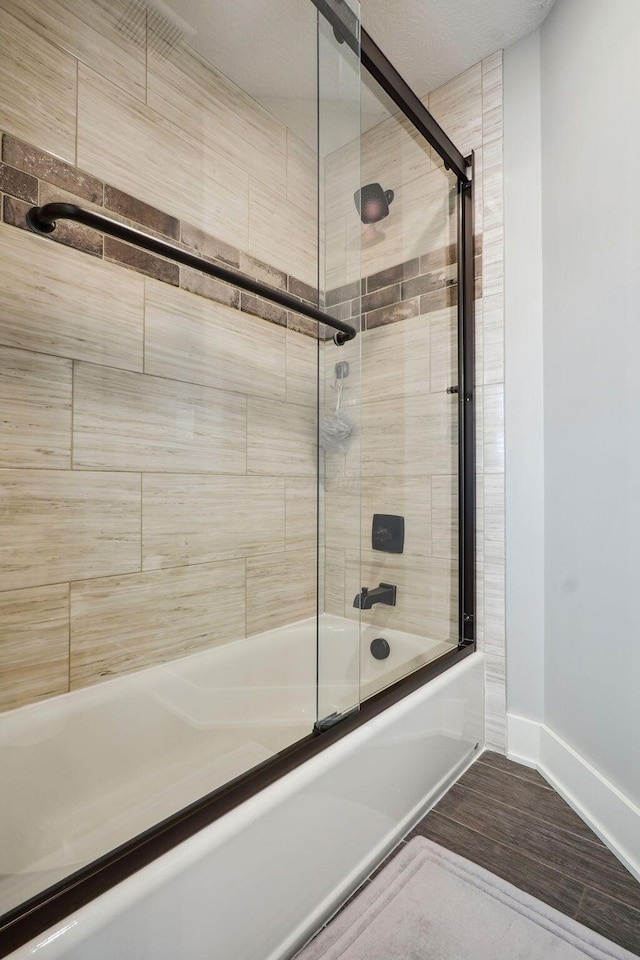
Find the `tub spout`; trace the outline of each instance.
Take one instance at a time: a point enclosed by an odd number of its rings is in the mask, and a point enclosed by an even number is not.
[[[353,607],[363,609],[370,609],[374,604],[379,603],[394,606],[396,605],[396,600],[397,586],[385,583],[380,583],[378,587],[370,590],[364,586],[354,599]]]

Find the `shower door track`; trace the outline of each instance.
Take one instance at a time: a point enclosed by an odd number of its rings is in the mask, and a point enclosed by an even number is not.
[[[464,157],[359,23],[344,0],[311,0],[332,27],[338,39],[343,40],[359,55],[362,64],[374,77],[422,136],[431,144],[458,179],[458,373],[457,398],[459,405],[459,646],[361,703],[360,710],[322,732],[314,732],[268,760],[90,864],[0,918],[0,958],[8,954],[208,826],[315,755],[472,654],[476,650],[474,555],[475,545],[474,324],[473,157]],[[146,248],[181,262],[315,319],[338,331],[337,336],[350,341],[357,333],[352,327],[271,288],[130,228],[116,221],[108,221],[120,232],[112,234],[140,246],[133,235],[145,237]],[[40,216],[52,223],[69,204],[50,204],[40,209]],[[104,232],[107,218],[76,208],[82,212],[83,222]]]

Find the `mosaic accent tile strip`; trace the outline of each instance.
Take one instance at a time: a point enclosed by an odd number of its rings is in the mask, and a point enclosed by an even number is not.
[[[5,223],[26,230],[25,216],[31,206],[57,198],[56,187],[61,191],[60,200],[89,206],[197,254],[204,260],[216,262],[238,270],[277,289],[285,290],[302,302],[317,306],[317,290],[299,279],[253,257],[193,225],[180,220],[33,146],[5,133],[2,137],[2,159],[0,163],[0,193],[2,197],[2,218]],[[131,246],[73,222],[60,222],[50,239],[97,257],[113,262],[139,273],[313,337],[317,336],[317,323],[253,296],[241,293],[239,289]]]
[[[24,217],[32,204],[49,201],[56,194],[52,187],[61,189],[67,202],[89,203],[115,217],[201,255],[202,259],[237,269],[277,289],[286,290],[302,302],[318,304],[317,290],[308,284],[224,242],[189,223],[185,223],[41,150],[5,133],[2,140],[2,161],[0,165],[0,191],[3,195],[2,216],[5,223],[27,230]],[[441,309],[457,303],[456,246],[452,244],[327,292],[324,299],[327,308],[336,319],[362,321],[362,328],[370,329]],[[318,336],[315,322],[185,267],[180,267],[161,257],[142,251],[76,223],[67,222],[58,224],[53,240],[196,294],[310,336]],[[481,295],[482,257],[476,256],[476,299]],[[329,330],[320,332],[321,340],[333,336]]]

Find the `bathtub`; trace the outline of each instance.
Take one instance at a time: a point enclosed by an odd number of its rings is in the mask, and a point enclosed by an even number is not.
[[[482,658],[477,652],[362,726],[12,955],[17,958],[107,960],[117,952],[124,956],[229,960],[287,958],[363,879],[378,860],[467,765],[483,737]],[[0,718],[0,754],[13,789],[0,797],[3,866],[5,909],[65,875],[310,732],[316,717],[316,625],[315,618],[14,711]],[[419,638],[365,626],[358,643],[357,623],[332,617],[321,618],[320,689],[328,707],[344,707],[353,700],[355,671],[359,666],[369,693],[384,686],[417,657],[436,656],[439,648]],[[391,650],[389,661],[372,661],[368,648],[373,634],[387,637]]]

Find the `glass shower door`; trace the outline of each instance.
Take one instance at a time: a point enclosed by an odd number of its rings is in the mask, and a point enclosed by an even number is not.
[[[347,569],[360,570],[360,459],[361,437],[361,369],[360,336],[339,347],[328,330],[319,345],[319,526],[318,717],[319,726],[329,726],[360,706],[360,610],[354,604],[357,591],[347,592]],[[354,325],[360,331],[361,228],[356,206],[361,185],[360,156],[360,108],[359,5],[342,6],[346,40],[319,14],[318,78],[319,108],[320,284],[327,312]]]

